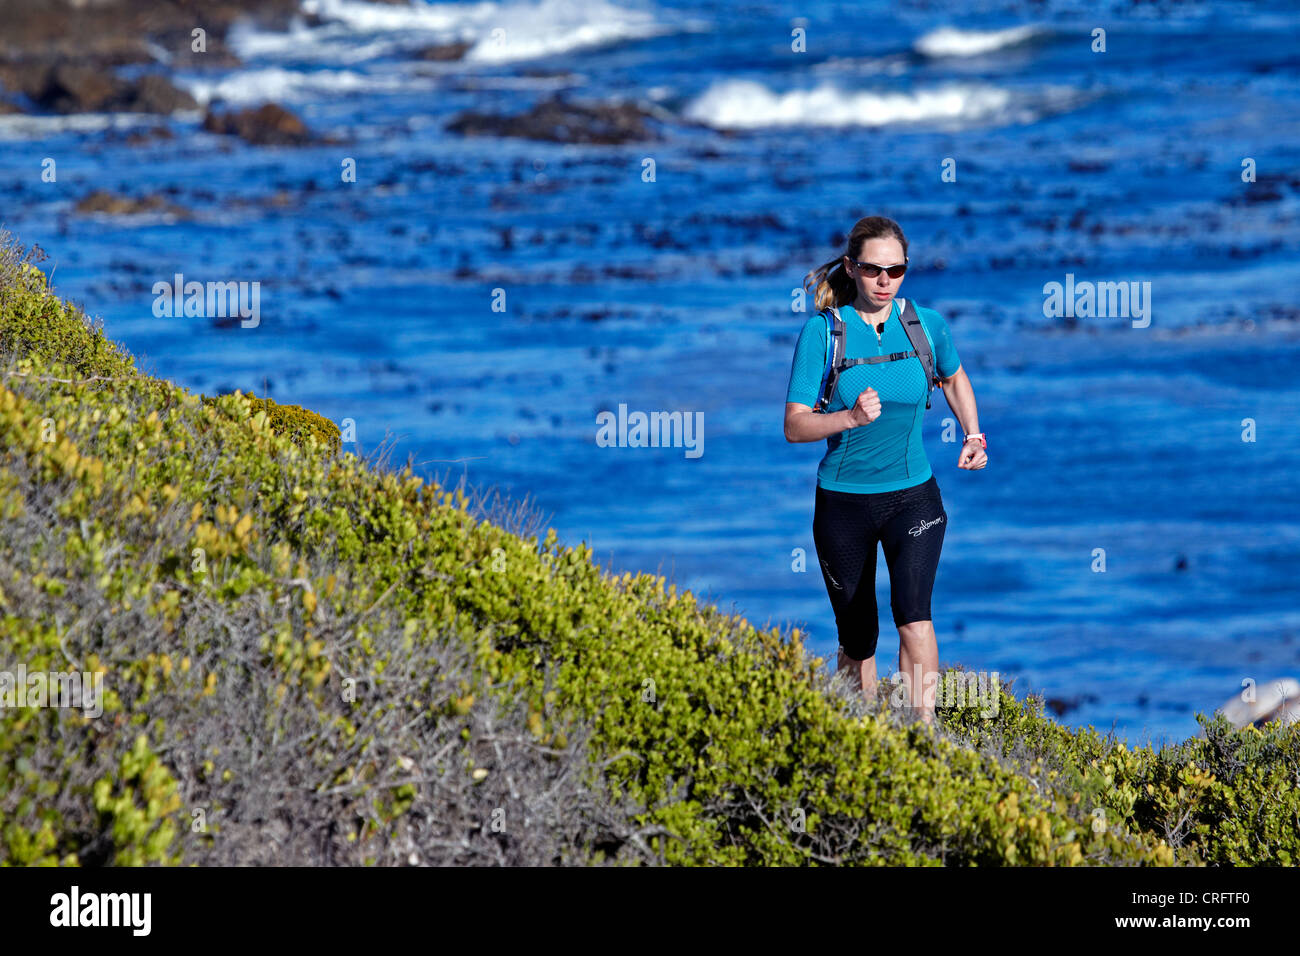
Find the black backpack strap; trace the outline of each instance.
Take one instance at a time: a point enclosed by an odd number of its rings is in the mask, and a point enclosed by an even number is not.
[[[921,361],[927,379],[926,410],[931,407],[930,394],[935,385],[941,384],[936,374],[935,359],[929,344],[929,340],[912,300],[910,298],[905,301],[905,306],[901,317],[903,325],[915,354]]]
[[[845,350],[845,326],[837,308],[833,307],[820,312],[826,319],[828,324],[829,347],[826,364],[823,375],[821,393],[814,408],[817,412],[825,411],[833,397],[838,377],[843,365]]]
[[[844,360],[841,364],[841,370],[853,366],[867,364],[877,364],[895,361],[917,356],[915,349],[910,351],[897,352],[884,355]]]

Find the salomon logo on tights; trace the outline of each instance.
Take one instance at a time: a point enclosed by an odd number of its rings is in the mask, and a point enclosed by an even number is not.
[[[930,527],[943,521],[943,516],[942,515],[929,521],[923,521],[920,525],[909,529],[909,533],[913,536],[918,536]]]
[[[823,558],[820,562],[823,569],[828,579],[835,588],[842,590],[842,586],[835,579],[831,573],[827,562]]]

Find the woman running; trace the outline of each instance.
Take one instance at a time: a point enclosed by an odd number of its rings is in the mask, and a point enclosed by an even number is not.
[[[882,216],[859,219],[849,236],[845,254],[822,265],[804,280],[805,289],[813,285],[816,313],[804,324],[795,350],[787,394],[784,429],[788,442],[827,440],[828,449],[818,468],[813,529],[815,546],[836,620],[839,642],[838,669],[851,671],[869,702],[875,699],[878,678],[875,661],[879,627],[875,590],[877,544],[882,544],[889,572],[892,614],[900,635],[899,668],[913,710],[932,725],[939,655],[929,605],[948,518],[940,491],[922,445],[922,423],[931,383],[903,322],[919,318],[932,351],[936,379],[965,433],[957,467],[974,471],[987,465],[986,442],[979,428],[975,398],[944,319],[937,312],[896,298],[908,265],[908,242],[897,222]],[[843,356],[849,363],[831,384],[829,400],[821,400],[829,334],[824,310],[836,308],[844,324]]]

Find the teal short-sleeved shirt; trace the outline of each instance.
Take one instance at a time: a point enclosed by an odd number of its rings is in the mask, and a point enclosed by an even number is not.
[[[922,444],[922,424],[928,387],[920,358],[912,357],[891,362],[850,367],[841,374],[826,412],[830,413],[852,407],[861,392],[869,386],[878,391],[882,412],[874,422],[828,436],[828,448],[818,467],[817,485],[830,490],[865,493],[899,490],[927,481],[933,474]],[[825,318],[816,313],[805,322],[795,348],[786,401],[815,407],[825,363],[827,334]],[[849,305],[838,308],[846,326],[845,358],[858,358],[912,350],[900,317],[905,300],[896,300],[879,341],[874,328]],[[947,379],[959,369],[961,363],[945,320],[933,309],[916,306],[917,313],[931,337],[938,375]]]

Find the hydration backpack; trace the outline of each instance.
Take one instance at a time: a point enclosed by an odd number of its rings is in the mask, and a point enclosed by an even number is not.
[[[933,343],[911,300],[907,299],[900,317],[913,349],[909,351],[845,360],[845,325],[836,306],[820,311],[827,324],[827,344],[825,365],[818,400],[813,410],[817,412],[825,411],[833,396],[839,375],[847,368],[863,364],[876,364],[914,357],[919,358],[927,378],[926,409],[931,408],[930,393],[940,383],[935,366]]]

